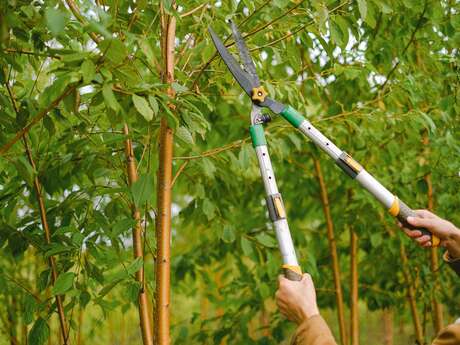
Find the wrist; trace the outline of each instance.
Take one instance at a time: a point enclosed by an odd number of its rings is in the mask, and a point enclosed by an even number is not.
[[[319,310],[316,304],[315,305],[301,308],[301,321],[304,321],[316,315],[319,315]]]
[[[450,231],[447,239],[445,245],[449,255],[449,258],[454,260],[460,258],[460,230],[453,225],[452,226],[451,231]]]

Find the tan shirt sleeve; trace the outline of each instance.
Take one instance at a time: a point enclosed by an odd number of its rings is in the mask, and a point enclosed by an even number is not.
[[[432,345],[456,345],[460,344],[460,324],[451,324],[440,331],[440,332],[433,342]]]
[[[453,259],[450,257],[448,252],[446,251],[443,256],[444,261],[456,272],[456,274],[460,276],[460,258]]]
[[[320,315],[316,315],[306,320],[300,325],[298,327],[294,336],[292,340],[291,345],[337,345],[331,332],[328,326],[324,320]]]

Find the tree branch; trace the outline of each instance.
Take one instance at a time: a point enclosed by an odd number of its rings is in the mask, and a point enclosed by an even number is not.
[[[26,134],[29,132],[32,127],[36,124],[53,109],[67,96],[71,93],[77,88],[78,84],[74,85],[68,86],[61,95],[60,95],[54,100],[44,109],[37,114],[29,123],[29,124],[16,133],[13,139],[12,139],[0,148],[0,155],[4,155],[12,146]]]

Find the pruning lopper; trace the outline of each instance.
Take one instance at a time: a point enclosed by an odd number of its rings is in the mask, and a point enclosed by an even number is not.
[[[288,224],[281,194],[279,193],[266,142],[263,125],[270,121],[270,116],[262,114],[262,108],[268,108],[275,114],[279,114],[332,158],[335,162],[347,175],[356,180],[368,191],[395,217],[406,227],[415,230],[407,221],[408,216],[417,217],[416,213],[397,197],[389,191],[348,154],[337,147],[298,112],[294,109],[268,97],[268,94],[262,85],[256,71],[255,65],[251,58],[247,47],[235,24],[231,22],[231,28],[243,65],[243,69],[229,52],[212,28],[208,29],[215,46],[227,67],[243,90],[249,95],[252,101],[251,122],[249,129],[252,142],[258,159],[261,175],[265,186],[267,207],[271,219],[274,225],[277,239],[283,262],[283,269],[285,277],[291,280],[302,280],[302,271],[298,263]],[[416,229],[421,231],[423,235],[430,235],[432,246],[437,246],[441,242],[426,229]]]

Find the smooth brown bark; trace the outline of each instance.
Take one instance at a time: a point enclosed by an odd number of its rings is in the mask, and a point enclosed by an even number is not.
[[[170,252],[171,230],[171,206],[173,139],[173,131],[168,125],[165,117],[163,117],[160,124],[159,145],[159,164],[157,180],[157,207],[156,230],[156,246],[157,244],[155,269],[156,275],[156,286],[155,341],[155,345],[170,345],[170,339]],[[176,27],[176,18],[166,14],[162,6],[160,6],[161,14],[161,21],[162,39],[161,43],[164,66],[163,81],[170,84],[174,81],[174,46]],[[174,97],[174,90],[169,86],[168,93],[170,97]]]
[[[383,310],[383,344],[386,345],[393,345],[394,341],[393,319],[393,311],[389,308],[387,308]]]
[[[171,192],[172,170],[172,146],[173,142],[172,131],[167,125],[166,120],[162,118],[160,129],[160,141],[159,145],[160,157],[160,165],[158,171],[158,184],[157,188],[158,194],[158,209],[156,231],[157,252],[156,259],[156,307],[155,340],[157,345],[170,345],[170,339],[169,331],[170,317],[169,305],[170,301],[170,251],[171,229]]]
[[[438,272],[439,268],[438,253],[438,247],[431,247],[430,252],[431,270],[434,283],[434,287],[432,295],[432,311],[433,327],[436,334],[440,332],[443,327],[443,316],[442,305],[437,300],[436,296],[436,292],[440,290],[439,281],[439,276]],[[432,181],[430,172],[424,178],[427,185],[427,193],[428,205],[427,203],[428,210],[433,211],[434,209],[434,202]],[[423,142],[427,149],[428,150],[429,141],[426,132],[423,138]]]
[[[148,302],[148,296],[144,276],[144,267],[142,266],[136,273],[136,279],[141,285],[138,296],[138,307],[141,333],[144,345],[153,345],[152,319]],[[132,216],[136,223],[132,230],[133,242],[133,250],[134,258],[144,258],[144,254],[143,247],[141,217],[139,209],[133,204],[131,207],[132,212]],[[131,139],[127,138],[125,141],[125,152],[127,168],[128,182],[130,186],[135,183],[138,179],[136,164]],[[123,130],[125,135],[129,136],[129,129],[126,123]]]
[[[319,160],[314,157],[314,164],[317,177],[320,188],[321,199],[323,210],[325,216],[327,228],[327,235],[329,244],[330,254],[332,261],[332,265],[336,299],[338,316],[340,338],[342,345],[348,344],[345,322],[345,317],[343,295],[341,286],[340,271],[335,238],[327,191],[324,180]]]
[[[400,247],[400,255],[401,259],[404,278],[406,282],[407,290],[407,295],[410,307],[413,323],[416,341],[420,344],[424,344],[424,338],[423,333],[422,326],[417,309],[416,298],[416,292],[411,274],[410,273],[408,259],[405,250],[404,246],[401,242]]]
[[[357,255],[358,251],[358,235],[354,232],[352,227],[350,227],[350,317],[351,321],[350,330],[350,345],[359,345],[359,315],[358,282],[358,259]]]

